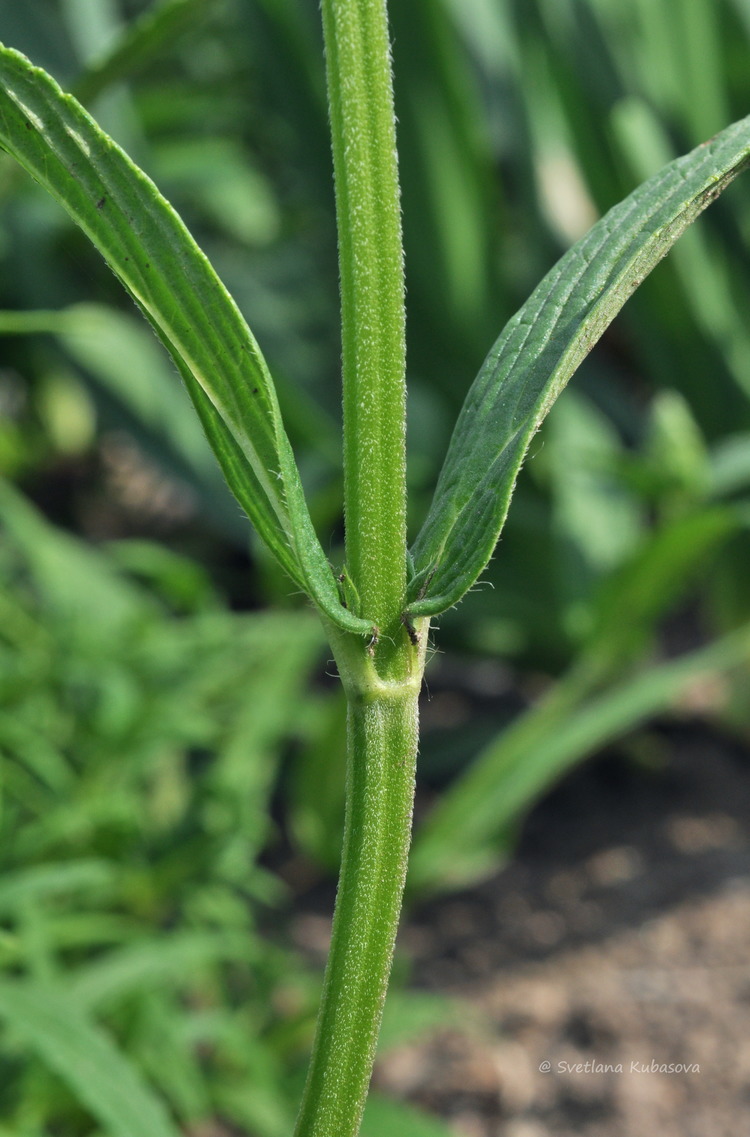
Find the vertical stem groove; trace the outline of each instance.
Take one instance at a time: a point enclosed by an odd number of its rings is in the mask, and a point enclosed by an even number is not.
[[[385,0],[323,0],[322,6],[337,207],[342,317],[342,352],[346,545],[348,572],[359,596],[361,614],[381,629],[384,640],[397,638],[406,585],[405,423],[405,331],[403,258],[389,38]]]
[[[402,901],[410,839],[418,724],[417,701],[424,663],[425,625],[421,639],[402,625],[406,587],[405,374],[404,282],[397,161],[386,0],[322,0],[335,180],[341,287],[345,502],[347,572],[352,588],[350,606],[379,629],[379,637],[368,645],[361,638],[328,626],[348,702],[347,808],[343,855],[330,952],[310,1069],[295,1133],[297,1137],[356,1137],[368,1089]]]

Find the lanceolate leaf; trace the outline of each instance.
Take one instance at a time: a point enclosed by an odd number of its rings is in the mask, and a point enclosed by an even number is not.
[[[52,79],[17,52],[0,46],[0,144],[62,204],[105,258],[173,356],[229,484],[263,539],[295,582],[308,593],[336,624],[353,632],[370,633],[370,625],[342,607],[333,574],[313,530],[291,448],[282,423],[273,383],[262,354],[238,309],[180,219],[151,182],[100,128],[72,97],[64,94]]]
[[[470,390],[456,426],[428,517],[413,547],[414,576],[411,582],[409,612],[416,617],[438,614],[457,602],[474,584],[490,558],[506,516],[514,483],[532,436],[573,373],[628,298],[686,228],[738,173],[750,164],[750,116],[734,124],[710,141],[664,168],[613,209],[559,261],[496,341]]]

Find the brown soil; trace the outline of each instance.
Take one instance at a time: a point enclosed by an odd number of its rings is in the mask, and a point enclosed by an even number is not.
[[[735,1137],[750,1130],[750,756],[741,748],[698,727],[651,735],[660,757],[649,773],[621,754],[607,756],[580,769],[536,809],[527,823],[516,858],[501,874],[473,891],[443,899],[415,913],[402,932],[401,943],[413,960],[414,983],[461,998],[468,1008],[453,1025],[419,1042],[388,1053],[378,1064],[375,1083],[382,1090],[443,1116],[461,1137],[630,1137]]]
[[[652,736],[661,758],[648,775],[623,756],[610,755],[581,769],[537,808],[528,822],[515,861],[489,883],[418,912],[404,930],[403,944],[415,960],[414,979],[419,985],[459,996],[478,1011],[477,1025],[456,1027],[386,1056],[377,1070],[378,1086],[450,1119],[455,1133],[472,1137],[633,1137],[657,1131],[661,1137],[731,1137],[750,1131],[750,762],[744,750],[699,728]]]

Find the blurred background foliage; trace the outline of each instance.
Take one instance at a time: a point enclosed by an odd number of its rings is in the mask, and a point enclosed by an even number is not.
[[[0,853],[0,1131],[1,1137],[288,1134],[310,1040],[319,978],[292,951],[282,930],[294,895],[337,868],[343,792],[343,711],[315,619],[266,558],[222,482],[174,370],[99,258],[53,202],[6,159],[0,162],[0,739],[2,803]],[[750,193],[740,178],[638,291],[554,410],[532,447],[487,584],[440,620],[439,651],[428,672],[420,816],[413,857],[412,899],[464,885],[492,871],[511,848],[525,810],[569,766],[663,712],[708,714],[718,723],[746,733],[750,603]],[[415,0],[391,6],[408,286],[411,524],[420,524],[462,398],[493,339],[546,270],[593,221],[651,172],[750,110],[749,0]],[[0,34],[76,93],[178,208],[241,306],[271,365],[319,533],[334,563],[342,554],[336,239],[317,6],[293,0],[42,0],[29,6],[0,0]],[[442,1001],[396,993],[384,1047],[452,1012]],[[441,1134],[441,1123],[374,1098],[363,1133]]]

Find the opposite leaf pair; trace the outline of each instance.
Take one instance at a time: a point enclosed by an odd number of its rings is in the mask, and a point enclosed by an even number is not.
[[[370,637],[373,624],[348,595],[346,604],[313,528],[291,447],[282,422],[274,386],[263,356],[236,305],[179,218],[149,180],[72,97],[65,95],[48,75],[11,49],[0,48],[0,144],[64,206],[106,259],[170,353],[184,381],[232,491],[281,566],[338,628]],[[497,340],[470,390],[456,426],[429,514],[411,552],[408,616],[435,616],[458,602],[478,579],[490,558],[506,516],[513,487],[530,440],[561,390],[627,299],[685,229],[750,161],[750,116],[663,169],[612,210],[559,261]]]

